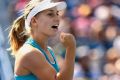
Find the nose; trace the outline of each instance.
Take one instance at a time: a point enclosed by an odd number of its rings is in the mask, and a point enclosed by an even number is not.
[[[57,14],[54,19],[55,22],[59,23],[60,19],[60,18]]]

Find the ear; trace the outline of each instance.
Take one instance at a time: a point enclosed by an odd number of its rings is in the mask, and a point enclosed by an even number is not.
[[[37,20],[34,16],[31,20],[31,24],[32,26],[36,26],[37,24]]]

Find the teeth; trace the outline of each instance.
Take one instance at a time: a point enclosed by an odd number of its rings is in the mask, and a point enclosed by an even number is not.
[[[52,25],[55,26],[59,26],[57,23],[56,25]]]

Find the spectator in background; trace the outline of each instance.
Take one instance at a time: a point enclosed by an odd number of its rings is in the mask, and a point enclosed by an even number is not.
[[[9,19],[8,6],[10,1],[8,0],[0,0],[0,25],[2,25],[3,30],[8,27],[9,23]]]
[[[12,66],[10,61],[9,56],[4,46],[5,41],[4,43],[5,40],[4,39],[3,32],[1,26],[0,27],[0,75],[1,79],[0,80],[14,80],[13,77],[13,71]]]
[[[9,27],[10,24],[9,19],[9,13],[8,9],[10,8],[8,8],[10,1],[11,0],[0,0],[0,24],[3,31],[4,36],[8,36],[8,31],[5,30]],[[4,43],[4,45],[7,49],[8,47],[8,43]],[[7,42],[8,38],[7,40],[7,37],[3,37],[5,38],[5,42]]]
[[[82,46],[86,46],[90,48],[89,53],[91,55],[86,55],[89,56],[88,59],[90,58],[90,63],[88,63],[89,69],[91,71],[90,75],[92,75],[91,78],[91,80],[98,80],[101,75],[105,73],[104,72],[103,65],[107,64],[106,62],[106,58],[105,56],[107,51],[112,47],[113,47],[113,42],[116,37],[119,36],[119,22],[120,18],[119,14],[120,10],[120,4],[119,0],[99,0],[101,1],[95,0],[77,0],[73,2],[74,1],[68,0],[67,0],[68,4],[68,17],[69,17],[72,24],[71,29],[72,27],[73,34],[75,34],[77,42],[77,48],[81,47]],[[107,77],[109,78],[108,76],[106,77],[103,77],[107,80]],[[78,52],[80,55],[81,50]],[[98,75],[97,75],[93,73],[98,73]],[[89,72],[88,70],[87,72]],[[80,64],[81,66],[81,63]]]
[[[10,2],[9,9],[9,15],[10,23],[12,23],[14,19],[15,19],[21,15],[23,14],[23,10],[25,6],[25,4],[30,0],[14,0]]]

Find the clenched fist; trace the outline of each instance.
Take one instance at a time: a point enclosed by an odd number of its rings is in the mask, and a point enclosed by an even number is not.
[[[75,39],[73,35],[69,33],[65,33],[63,31],[60,35],[60,40],[65,47],[68,48],[74,48],[72,49],[76,48],[76,43]]]

